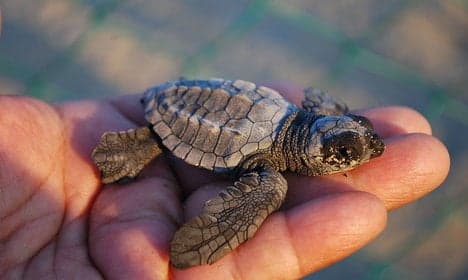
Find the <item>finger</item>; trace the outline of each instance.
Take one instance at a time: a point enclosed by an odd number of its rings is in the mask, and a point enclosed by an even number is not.
[[[364,191],[371,193],[382,199],[388,209],[394,209],[415,200],[428,193],[441,184],[445,179],[448,173],[450,161],[447,149],[440,141],[431,136],[423,134],[407,134],[390,138],[386,142],[387,147],[382,156],[374,159],[354,170],[348,172],[314,178],[302,176],[288,176],[289,188],[285,207],[290,207],[304,202],[325,194],[346,191],[352,189]]]
[[[169,269],[168,244],[181,219],[179,200],[173,180],[159,178],[141,180],[125,185],[110,185],[99,196],[92,211],[89,236],[90,252],[94,261],[106,278],[115,279],[169,279]]]
[[[379,135],[385,138],[397,135],[412,133],[422,133],[430,135],[432,134],[431,127],[427,119],[418,112],[411,108],[400,106],[390,106],[386,107],[363,109],[354,111],[353,113],[364,116],[370,119]]]
[[[176,278],[187,279],[271,279],[287,278],[296,279],[333,263],[353,253],[378,235],[384,227],[386,222],[386,211],[380,200],[370,194],[359,192],[350,192],[323,197],[285,212],[278,212],[269,217],[256,234],[254,238],[245,243],[232,253],[210,266],[200,266],[185,270],[177,270],[173,273]]]
[[[76,152],[82,155],[86,155],[86,158],[89,162],[91,159],[89,155],[98,142],[102,134],[107,131],[115,131],[126,130],[130,128],[134,128],[135,124],[130,121],[108,102],[89,101],[88,100],[59,104],[56,106],[62,117],[64,119],[67,135],[70,139],[72,147],[75,148]]]
[[[118,96],[114,97],[110,99],[110,103],[123,115],[140,126],[145,124],[145,120],[143,114],[143,108],[140,100],[144,93],[137,93],[135,94],[130,94]]]
[[[282,209],[287,209],[325,195],[356,190],[365,191],[373,194],[382,199],[388,209],[394,209],[411,202],[425,195],[441,184],[445,179],[448,173],[450,162],[447,150],[443,144],[432,136],[421,134],[411,134],[393,137],[387,141],[387,149],[383,155],[356,169],[348,172],[333,175],[314,177],[299,176],[294,174],[286,174],[289,187],[287,197]],[[187,200],[186,217],[190,217],[194,210],[198,211],[203,202],[211,198],[218,192],[220,187],[228,186],[228,183],[216,183],[208,186],[196,192]]]
[[[65,155],[66,159],[63,168],[66,177],[64,179],[67,198],[67,215],[63,223],[76,221],[79,217],[83,217],[83,213],[87,213],[92,200],[98,191],[101,185],[99,172],[91,157],[92,151],[105,131],[118,131],[133,128],[134,124],[121,115],[110,105],[106,102],[86,101],[71,102],[60,104],[56,106],[63,120],[66,150]],[[79,235],[78,232],[71,231],[71,234]]]

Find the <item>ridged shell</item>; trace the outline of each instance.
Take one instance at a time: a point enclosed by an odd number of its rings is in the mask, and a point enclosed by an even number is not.
[[[283,120],[296,108],[286,101],[278,92],[263,86],[258,87],[253,83],[240,80],[233,81],[218,79],[208,80],[181,80],[170,82],[157,86],[146,91],[142,100],[147,121],[153,124],[154,131],[160,136],[164,145],[176,156],[193,165],[203,167],[211,170],[222,171],[235,167],[247,156],[260,150],[270,148],[278,132]]]

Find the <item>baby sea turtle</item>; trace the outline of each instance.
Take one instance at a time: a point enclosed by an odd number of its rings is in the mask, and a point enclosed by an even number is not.
[[[102,183],[110,183],[125,178],[133,178],[154,158],[166,149],[189,164],[232,176],[236,181],[217,196],[205,203],[203,213],[184,224],[175,234],[170,245],[170,260],[175,267],[182,268],[213,263],[253,236],[268,215],[280,207],[287,193],[287,182],[279,172],[289,170],[303,175],[316,176],[349,170],[383,153],[385,147],[381,138],[376,134],[370,121],[365,117],[349,114],[347,106],[330,98],[324,91],[306,89],[302,109],[288,102],[275,90],[249,82],[240,80],[233,81],[220,79],[198,80],[188,80],[180,79],[148,89],[141,100],[148,126],[120,132],[106,132],[92,153],[92,157],[102,174]]]

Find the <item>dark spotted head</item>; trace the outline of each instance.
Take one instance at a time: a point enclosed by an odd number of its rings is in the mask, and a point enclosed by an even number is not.
[[[310,126],[308,143],[306,152],[307,156],[306,162],[309,170],[316,174],[328,174],[352,169],[356,167],[372,158],[379,156],[383,153],[385,146],[380,136],[376,134],[370,121],[366,117],[350,114],[340,116],[322,116],[316,119]]]

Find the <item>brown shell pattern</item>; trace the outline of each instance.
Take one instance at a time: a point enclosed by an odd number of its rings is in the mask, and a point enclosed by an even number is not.
[[[217,171],[224,171],[235,167],[250,154],[270,148],[284,119],[294,110],[295,106],[286,101],[279,93],[269,88],[256,85],[250,82],[239,80],[233,81],[218,79],[208,80],[181,80],[167,83],[147,90],[142,100],[145,111],[145,117],[153,126],[154,130],[160,137],[164,145],[176,156],[184,160],[189,164]]]

